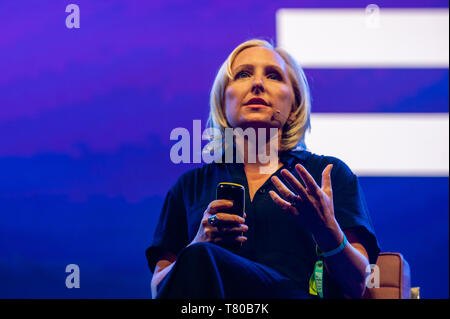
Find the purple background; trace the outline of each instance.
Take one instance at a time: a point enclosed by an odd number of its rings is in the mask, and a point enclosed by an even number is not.
[[[67,1],[24,1],[2,0],[0,4],[0,187],[0,298],[32,298],[149,297],[151,272],[147,268],[144,251],[150,243],[164,195],[180,174],[196,164],[172,164],[168,153],[174,142],[169,140],[170,131],[176,127],[187,127],[191,132],[192,120],[201,119],[204,126],[208,112],[209,91],[218,68],[236,44],[254,37],[276,41],[275,14],[278,8],[323,8],[348,7],[365,9],[369,1],[252,1],[76,1],[80,8],[81,29],[68,29],[65,25]],[[422,298],[448,298],[448,178],[376,178],[362,177],[361,181],[383,251],[398,251],[403,253],[412,268],[412,285],[421,287]],[[360,69],[352,70],[306,69],[313,96],[313,112],[448,112],[449,94],[449,69]],[[448,1],[376,1],[379,7],[448,7]],[[79,264],[81,271],[81,289],[65,288],[65,266],[71,263]]]

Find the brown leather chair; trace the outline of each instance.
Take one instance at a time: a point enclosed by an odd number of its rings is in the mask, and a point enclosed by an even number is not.
[[[376,265],[378,266],[379,276],[379,287],[366,288],[364,299],[411,299],[410,269],[407,262],[400,253],[382,252],[378,257]],[[374,274],[374,270],[372,270],[372,274]]]

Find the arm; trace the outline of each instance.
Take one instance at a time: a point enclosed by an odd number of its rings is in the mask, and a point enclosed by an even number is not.
[[[167,253],[162,254],[161,258],[156,264],[155,270],[151,281],[151,290],[152,298],[155,299],[157,294],[157,286],[165,277],[168,274],[175,264],[176,260],[176,255],[170,252],[165,252]]]
[[[356,231],[349,229],[344,232],[349,242],[343,250],[335,255],[331,256],[325,258],[325,266],[333,278],[340,286],[345,294],[352,298],[360,298],[364,295],[365,287],[366,269],[369,264],[367,251],[358,239]],[[342,229],[341,231],[338,225],[335,232],[335,235],[325,234],[317,234],[315,237],[318,245],[323,248],[324,251],[328,251],[334,249],[342,242],[343,238]]]
[[[344,234],[336,220],[334,214],[333,195],[331,181],[331,170],[334,165],[328,165],[322,173],[322,189],[317,185],[315,181],[302,165],[297,164],[295,168],[306,186],[303,186],[287,169],[280,172],[296,193],[287,188],[278,177],[272,177],[272,181],[281,194],[283,198],[274,192],[268,192],[275,203],[295,216],[301,226],[305,226],[310,230],[320,250],[324,252],[333,250],[342,243]],[[353,298],[361,298],[365,289],[365,280],[366,268],[369,263],[366,251],[354,231],[349,230],[346,234],[350,244],[337,254],[325,258],[325,265],[345,293]]]
[[[231,208],[233,205],[232,201],[224,200],[213,200],[205,211],[197,233],[195,237],[187,247],[200,242],[211,242],[219,244],[230,242],[244,242],[248,239],[242,234],[248,230],[248,226],[244,224],[245,222],[245,213],[243,218],[234,214],[219,213],[220,210],[226,208]],[[154,273],[151,282],[151,288],[152,298],[155,298],[157,294],[157,285],[161,282],[174,266],[176,261],[176,255],[171,252],[166,252],[161,254],[156,264]],[[213,215],[215,215],[217,224],[216,226],[211,225],[207,219]],[[227,226],[219,227],[222,223]],[[234,234],[236,236],[229,236]]]

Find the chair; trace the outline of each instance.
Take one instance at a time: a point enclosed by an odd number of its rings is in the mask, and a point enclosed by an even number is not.
[[[383,252],[379,254],[376,264],[379,268],[372,271],[373,277],[376,278],[376,271],[378,270],[379,277],[379,287],[366,288],[364,296],[365,299],[411,299],[411,292],[413,292],[413,298],[418,298],[418,292],[419,288],[417,287],[411,289],[410,278],[410,270],[409,265],[400,253]]]

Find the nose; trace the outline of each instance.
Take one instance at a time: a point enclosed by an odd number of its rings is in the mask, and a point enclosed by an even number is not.
[[[251,90],[253,94],[257,94],[265,91],[263,81],[261,77],[255,77],[252,83],[252,90]]]

